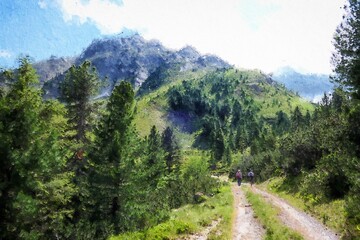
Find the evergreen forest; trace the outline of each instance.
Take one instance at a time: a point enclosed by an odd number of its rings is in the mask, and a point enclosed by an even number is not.
[[[343,20],[334,34],[334,53],[332,59],[334,70],[332,80],[337,86],[330,95],[325,93],[320,103],[314,104],[307,102],[259,70],[242,70],[231,67],[212,69],[201,68],[181,71],[179,66],[165,64],[153,71],[141,86],[135,86],[131,79],[120,79],[111,86],[110,96],[97,97],[108,87],[91,61],[85,60],[70,67],[56,86],[57,97],[47,97],[44,88],[50,86],[41,84],[33,63],[29,57],[20,58],[17,69],[2,69],[0,79],[0,239],[106,239],[113,235],[144,230],[168,220],[171,211],[187,204],[196,204],[219,193],[222,183],[217,176],[233,178],[237,169],[252,170],[256,173],[256,181],[261,183],[279,175],[295,187],[300,197],[313,204],[343,200],[345,222],[342,234],[343,239],[355,239],[360,237],[360,11],[360,1],[349,0]]]

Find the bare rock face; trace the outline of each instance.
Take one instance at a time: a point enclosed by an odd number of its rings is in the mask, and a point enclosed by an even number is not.
[[[190,46],[187,46],[181,49],[177,52],[178,56],[186,60],[187,61],[191,62],[192,60],[193,62],[195,61],[201,57],[200,53],[194,48]]]
[[[51,55],[50,59],[38,62],[34,64],[34,68],[36,69],[37,73],[40,77],[40,83],[42,84],[56,77],[57,75],[62,74],[72,66],[75,62],[75,58],[69,58],[61,57],[59,58]]]
[[[72,61],[62,61],[63,58],[56,58],[41,62],[35,66],[44,82],[50,79],[58,83],[49,83],[44,86],[45,92],[52,97],[56,97],[56,90],[52,88],[62,81],[65,71],[73,64],[79,65],[86,60],[90,60],[96,68],[101,78],[107,78],[107,88],[102,90],[109,92],[119,81],[124,80],[131,82],[135,88],[139,88],[149,77],[153,73],[160,68],[171,68],[175,66],[181,71],[204,69],[230,68],[230,65],[218,57],[211,55],[203,56],[192,47],[187,46],[177,51],[170,50],[164,47],[159,41],[153,40],[147,41],[136,33],[135,35],[126,37],[118,36],[94,40],[84,51],[81,55]],[[56,68],[57,64],[61,67]]]
[[[136,86],[140,86],[145,79],[159,66],[164,63],[169,51],[164,48],[158,41],[145,41],[140,35],[133,35],[135,36],[124,38],[117,37],[113,38],[107,38],[99,40],[95,40],[81,55],[76,61],[76,64],[80,64],[86,60],[90,60],[96,68],[101,77],[108,77],[111,86],[115,85],[118,80],[126,80],[131,82]]]

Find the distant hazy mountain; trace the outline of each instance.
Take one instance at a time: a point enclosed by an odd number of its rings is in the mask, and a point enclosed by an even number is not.
[[[320,74],[304,74],[297,72],[293,69],[289,67],[284,67],[273,73],[272,77],[274,80],[283,84],[289,89],[298,93],[302,97],[314,102],[318,102],[322,97],[325,92],[331,92],[333,88],[333,83],[331,83],[328,75]]]
[[[179,71],[183,71],[203,69],[215,69],[228,68],[231,66],[226,62],[215,55],[202,55],[189,45],[178,51],[171,50],[164,47],[160,42],[155,40],[148,41],[137,34],[135,35],[124,37],[120,35],[119,36],[111,37],[95,40],[85,49],[81,55],[75,58],[74,63],[79,64],[86,60],[90,60],[97,70],[101,78],[107,77],[108,85],[107,89],[111,89],[120,80],[126,80],[131,82],[135,88],[139,88],[149,76],[160,68],[175,68]],[[47,96],[57,96],[58,83],[64,78],[64,69],[62,68],[57,70],[49,67],[54,59],[50,59],[35,66],[40,76],[45,82],[44,89]],[[50,75],[54,77],[47,81]]]

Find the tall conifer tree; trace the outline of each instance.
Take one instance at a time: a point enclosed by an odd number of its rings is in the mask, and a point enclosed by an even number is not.
[[[95,236],[101,238],[106,237],[109,233],[118,232],[122,230],[132,228],[124,224],[136,224],[124,221],[125,204],[128,197],[126,187],[128,187],[129,179],[134,167],[133,163],[134,159],[132,154],[136,145],[133,140],[135,135],[131,123],[133,118],[134,104],[134,93],[132,87],[128,82],[122,81],[119,85],[115,87],[107,105],[107,113],[103,117],[96,132],[96,140],[93,148],[90,153],[90,158],[93,166],[89,178],[91,189],[90,197],[93,203],[88,207],[91,214],[90,219],[96,223]]]
[[[7,95],[1,99],[0,108],[0,153],[1,157],[0,178],[1,185],[0,204],[0,238],[9,239],[23,238],[27,239],[46,238],[54,238],[64,236],[65,218],[71,211],[68,205],[74,189],[69,176],[64,170],[64,159],[58,143],[59,129],[53,126],[52,113],[42,102],[40,90],[36,86],[38,80],[37,76],[28,59],[20,59],[20,67],[12,74],[8,75],[13,83]]]

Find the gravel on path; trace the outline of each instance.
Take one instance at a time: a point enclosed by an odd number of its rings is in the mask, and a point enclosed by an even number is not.
[[[254,216],[253,210],[247,201],[244,192],[240,189],[243,188],[236,185],[238,184],[232,184],[232,191],[234,196],[234,200],[235,218],[233,229],[233,240],[257,240],[262,239],[263,235],[265,234],[265,230],[262,226]]]
[[[319,222],[318,220],[302,211],[298,210],[290,205],[284,200],[267,192],[266,192],[255,187],[251,189],[256,193],[262,195],[265,199],[276,207],[280,209],[280,218],[284,224],[298,232],[306,239],[313,240],[336,240],[340,237],[334,232]]]

